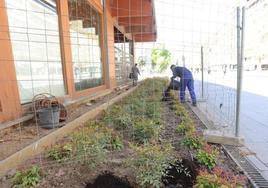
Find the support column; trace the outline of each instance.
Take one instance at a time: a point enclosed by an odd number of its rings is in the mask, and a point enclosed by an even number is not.
[[[107,73],[106,76],[106,85],[111,89],[116,87],[117,83],[116,84],[115,65],[115,60],[114,41],[114,21],[111,15],[111,10],[109,10],[107,5],[108,1],[104,0],[103,3],[104,6],[103,7],[104,15],[103,13],[104,20],[103,18],[104,24],[104,31],[105,29],[104,36],[105,34],[104,38],[105,48],[104,47],[105,53],[105,64]],[[107,83],[108,81],[108,85]]]
[[[17,81],[16,77],[16,73],[13,56],[12,49],[11,41],[10,39],[8,22],[7,11],[5,7],[5,0],[0,0],[0,68],[0,122],[10,120],[16,118],[20,116],[22,111],[19,94]]]
[[[63,68],[65,82],[65,86],[67,90],[68,95],[70,95],[70,97],[73,97],[75,91],[74,82],[73,70],[72,55],[71,47],[70,34],[69,17],[68,6],[68,0],[58,0],[57,7],[58,5],[59,28],[61,45]]]

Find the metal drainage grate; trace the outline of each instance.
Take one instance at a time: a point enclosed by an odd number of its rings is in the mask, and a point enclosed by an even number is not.
[[[237,147],[231,146],[224,146],[224,147],[226,151],[229,155],[236,163],[245,173],[249,179],[252,185],[256,188],[268,188],[268,182],[254,166],[250,163],[246,157],[240,155]]]

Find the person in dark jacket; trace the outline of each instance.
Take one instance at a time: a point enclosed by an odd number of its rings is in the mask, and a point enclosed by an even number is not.
[[[174,79],[170,81],[170,83],[164,92],[163,95],[162,101],[167,101],[171,100],[170,94],[170,90],[177,90],[177,92],[180,88],[180,82]]]
[[[137,64],[135,64],[132,68],[131,70],[133,82],[133,86],[136,86],[138,81],[138,75],[140,75],[140,72],[137,66]]]
[[[173,65],[170,66],[172,67],[170,67],[173,73],[173,75],[171,78],[171,80],[175,79],[176,77],[180,77],[180,99],[181,103],[184,103],[185,101],[185,93],[186,87],[188,88],[192,101],[192,105],[195,106],[196,106],[196,97],[194,89],[194,80],[191,71],[184,67],[177,66]]]

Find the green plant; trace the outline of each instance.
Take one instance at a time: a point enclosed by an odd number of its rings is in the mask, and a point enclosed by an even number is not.
[[[111,140],[111,144],[112,150],[122,150],[124,147],[124,145],[122,141],[118,135],[112,135]]]
[[[118,114],[118,116],[117,117],[113,119],[113,126],[114,124],[115,129],[120,130],[125,129],[132,126],[132,120],[129,114],[123,113],[125,114],[121,113],[123,114]]]
[[[138,58],[138,63],[139,67],[144,67],[146,64],[145,58],[141,56]]]
[[[246,177],[244,176],[236,176],[231,173],[228,173],[224,170],[220,168],[219,169],[213,170],[212,173],[210,173],[206,170],[200,171],[198,176],[197,177],[197,181],[195,185],[194,184],[194,188],[241,188],[245,187],[246,183]]]
[[[159,119],[160,117],[160,111],[161,105],[160,107],[160,102],[156,101],[151,101],[153,102],[148,101],[145,106],[144,110],[144,112],[145,110],[144,115],[146,115],[147,118]]]
[[[106,113],[104,117],[104,122],[107,124],[112,124],[113,127],[118,130],[125,130],[127,128],[132,126],[132,119],[130,115],[120,106],[119,105],[115,105],[110,111],[106,111]]]
[[[133,135],[134,139],[137,143],[142,144],[148,142],[152,139],[154,138],[158,139],[158,137],[161,126],[160,124],[155,124],[155,122],[149,119],[140,119],[134,123],[134,128],[133,126],[134,131]]]
[[[54,160],[58,162],[61,162],[62,160],[66,160],[70,158],[72,154],[72,144],[68,143],[69,144],[61,145],[57,145],[52,148],[48,151],[47,156],[48,158]]]
[[[196,131],[194,126],[192,122],[193,121],[188,120],[188,118],[186,119],[181,121],[181,122],[176,128],[176,130],[177,132],[185,135],[186,134],[190,134]]]
[[[148,144],[144,144],[146,145],[138,146],[131,146],[134,151],[133,155],[127,160],[127,164],[132,170],[140,187],[146,187],[150,185],[158,188],[162,186],[162,177],[166,176],[167,175],[167,171],[171,166],[171,165],[175,163],[175,159],[173,153],[173,147],[169,144],[163,146]]]
[[[106,157],[107,152],[111,145],[111,131],[113,130],[104,127],[100,125],[94,125],[87,127],[80,131],[74,134],[72,137],[74,145],[75,155],[93,168],[100,164],[104,163],[106,160],[107,155]]]
[[[181,117],[182,118],[188,118],[189,116],[189,115],[185,108],[184,108],[180,102],[176,101],[174,105],[175,110],[176,114],[177,115]]]
[[[167,69],[168,66],[171,62],[171,53],[166,49],[165,49],[164,45],[157,45],[157,46],[153,48],[151,53],[152,65],[153,69],[155,69],[159,72],[162,72]]]
[[[205,166],[209,169],[211,169],[215,167],[217,160],[218,154],[218,150],[213,148],[209,148],[209,149],[207,148],[211,146],[206,146],[206,149],[202,150],[198,150],[198,151],[195,157],[200,164]]]
[[[35,186],[41,179],[40,170],[40,168],[36,166],[34,166],[29,169],[23,172],[19,171],[17,172],[13,178],[13,183],[15,188],[22,188],[31,186]]]
[[[185,136],[182,142],[182,144],[186,146],[191,149],[201,149],[204,144],[204,139],[201,137],[195,132],[193,133],[191,133]]]

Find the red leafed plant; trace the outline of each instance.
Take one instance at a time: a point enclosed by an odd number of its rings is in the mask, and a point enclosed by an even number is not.
[[[212,173],[217,175],[217,176],[222,178],[222,179],[228,183],[228,182],[230,183],[231,182],[235,185],[239,184],[240,185],[245,185],[247,181],[247,177],[243,175],[234,175],[231,171],[227,171],[221,167],[217,167],[219,166],[215,167],[212,171]]]
[[[220,167],[215,167],[210,174],[207,170],[203,170],[199,171],[199,175],[197,177],[197,181],[195,186],[193,187],[197,188],[201,187],[218,188],[242,188],[246,185],[247,181],[247,178],[244,176],[239,175],[235,175],[231,172],[224,169]]]

